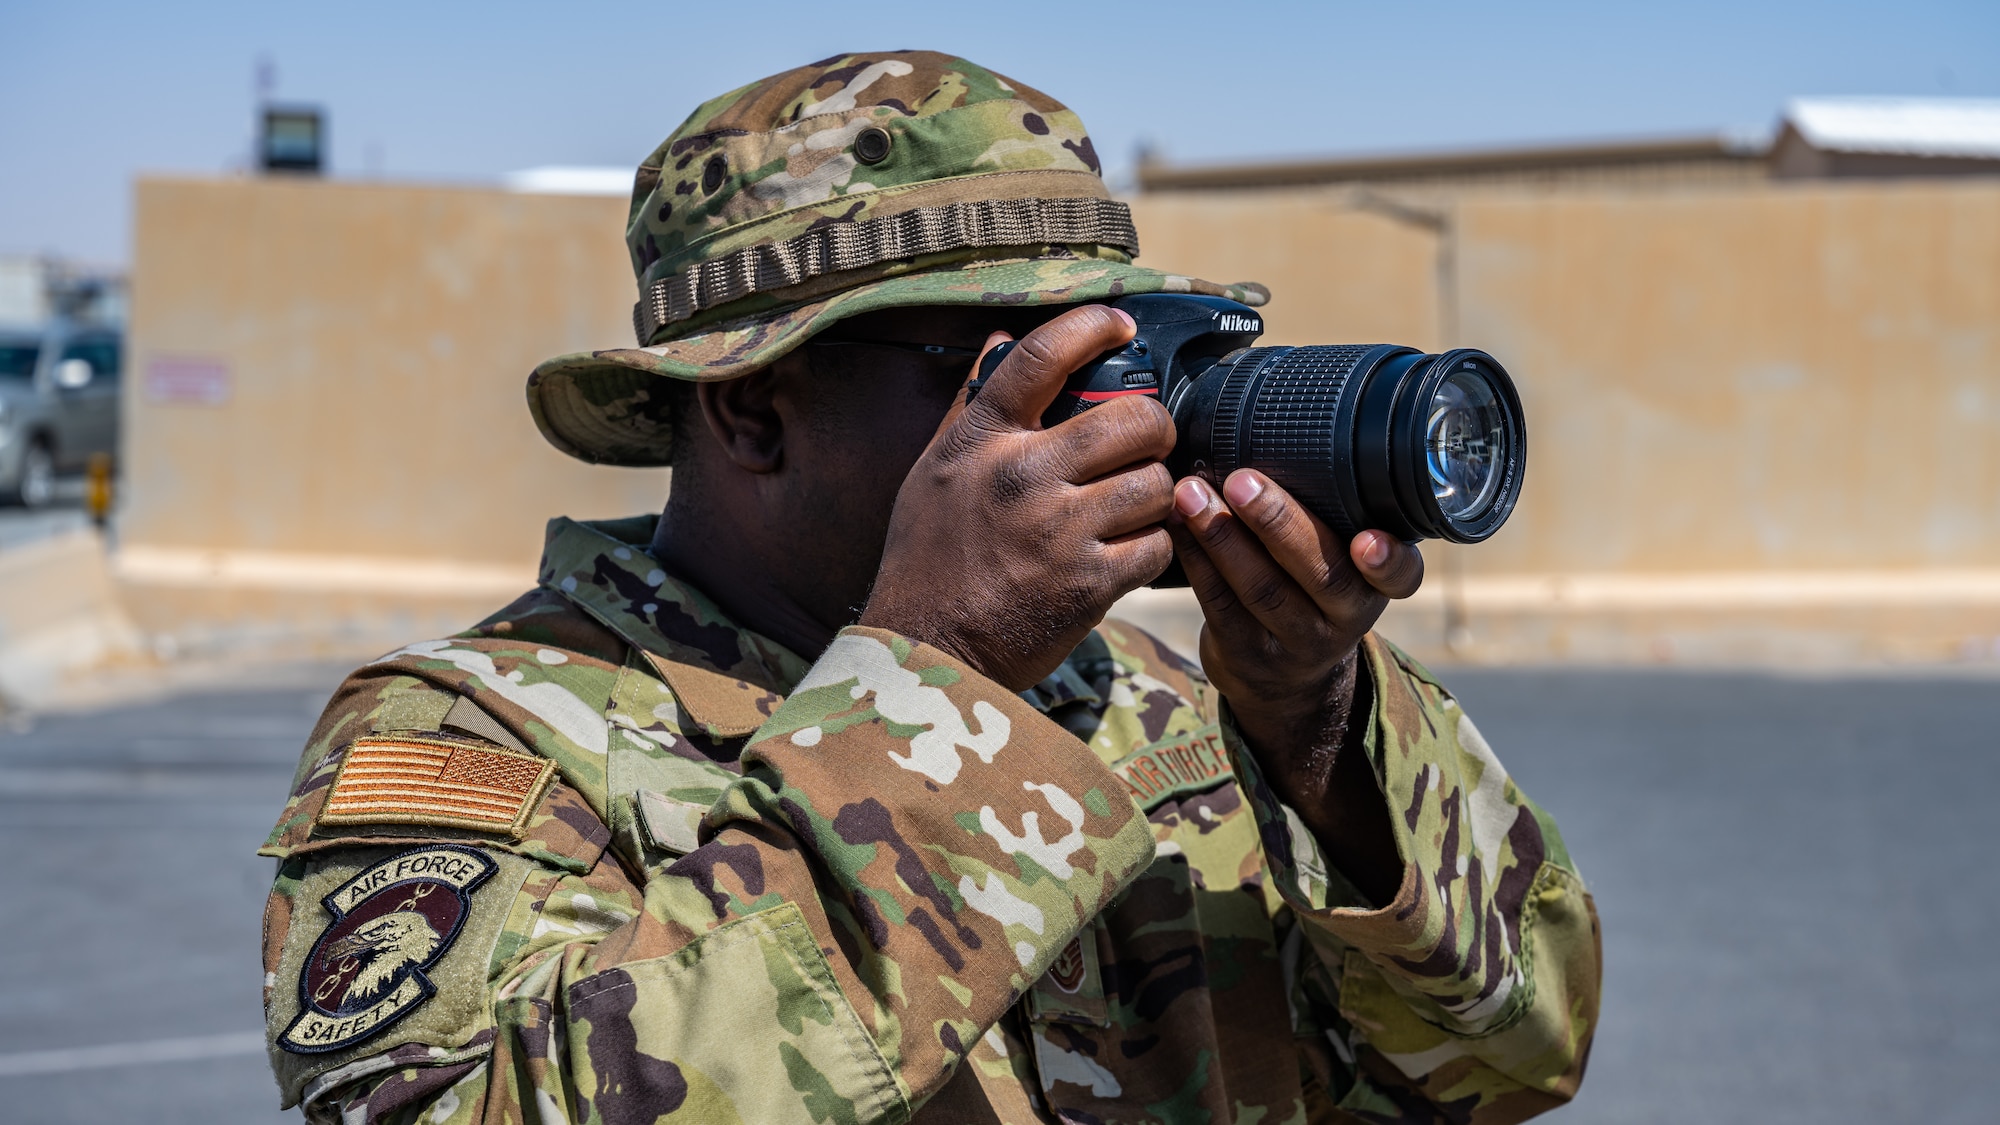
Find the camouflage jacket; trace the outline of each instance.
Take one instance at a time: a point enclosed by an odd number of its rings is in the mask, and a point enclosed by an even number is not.
[[[1045,682],[1015,695],[941,652],[876,629],[849,627],[811,664],[735,624],[646,555],[651,519],[552,524],[538,588],[466,633],[404,647],[357,671],[336,694],[313,735],[282,817],[262,852],[282,860],[264,924],[269,1053],[286,1102],[325,1122],[1128,1122],[1515,1121],[1567,1100],[1577,1088],[1596,1015],[1599,973],[1595,911],[1551,821],[1520,793],[1454,699],[1398,649],[1371,637],[1363,650],[1374,689],[1366,741],[1407,867],[1395,902],[1367,904],[1259,776],[1200,671],[1137,629],[1108,621]]]

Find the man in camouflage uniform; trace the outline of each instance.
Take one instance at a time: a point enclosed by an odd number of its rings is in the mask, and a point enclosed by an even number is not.
[[[902,52],[834,57],[706,103],[639,168],[630,216],[640,347],[558,357],[535,371],[528,396],[541,430],[565,452],[603,463],[676,466],[664,517],[551,525],[537,588],[462,635],[407,646],[354,673],[326,709],[265,854],[282,860],[264,927],[270,1056],[285,1102],[324,1122],[1127,1122],[1516,1121],[1569,1099],[1579,1083],[1598,1007],[1595,911],[1551,821],[1520,793],[1449,692],[1368,627],[1422,572],[1414,550],[1373,531],[1341,544],[1267,479],[1239,472],[1220,489],[1166,476],[1171,424],[1156,404],[1124,398],[1045,431],[1035,421],[1069,370],[1132,337],[1131,320],[1094,301],[1125,293],[1192,290],[1260,304],[1264,293],[1137,268],[1129,213],[1107,196],[1083,125],[1057,102],[959,58]],[[1203,672],[1103,611],[1166,564],[1175,547],[1204,606]],[[959,393],[975,349],[1027,333],[974,401]]]

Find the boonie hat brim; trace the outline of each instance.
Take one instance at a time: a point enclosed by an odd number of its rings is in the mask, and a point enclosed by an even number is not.
[[[1220,284],[1112,260],[1063,256],[976,261],[892,276],[836,292],[819,299],[725,323],[655,345],[570,353],[545,361],[529,376],[528,404],[539,430],[557,449],[587,462],[636,467],[660,467],[670,463],[673,420],[658,380],[717,381],[739,377],[766,366],[843,319],[882,309],[925,306],[1007,306],[1082,303],[1132,294],[1182,292],[1221,296],[1254,306],[1266,303],[1269,292],[1254,283]]]

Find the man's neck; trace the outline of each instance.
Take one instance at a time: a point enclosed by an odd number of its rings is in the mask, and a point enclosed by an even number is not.
[[[649,550],[667,569],[714,601],[737,625],[769,638],[810,662],[831,642],[839,627],[820,620],[808,610],[793,582],[770,566],[777,554],[742,534],[727,521],[693,510],[693,504],[668,502]]]

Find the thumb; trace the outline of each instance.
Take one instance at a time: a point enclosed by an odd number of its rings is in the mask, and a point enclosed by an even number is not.
[[[1039,430],[1040,419],[1071,374],[1101,354],[1122,346],[1135,336],[1136,324],[1128,313],[1102,305],[1086,305],[1069,310],[1028,333],[1008,352],[974,401],[965,407],[966,416],[994,429]],[[1004,340],[1004,333],[988,340],[988,350]]]
[[[1355,536],[1349,546],[1349,554],[1356,567],[1370,586],[1393,599],[1408,598],[1416,593],[1422,582],[1424,574],[1424,561],[1421,553],[1415,546],[1401,542],[1385,532],[1377,530],[1364,530]]]
[[[990,333],[967,375],[963,386],[937,427],[927,447],[927,451],[936,447],[944,436],[952,431],[967,410],[973,397],[973,384],[979,380],[982,367],[993,349],[1003,343],[1014,340],[1010,334],[1000,329]]]

